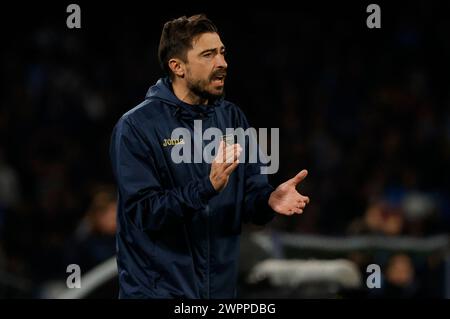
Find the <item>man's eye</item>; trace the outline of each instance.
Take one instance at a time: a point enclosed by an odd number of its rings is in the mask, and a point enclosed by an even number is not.
[[[208,58],[212,56],[212,54],[210,51],[209,53],[205,53],[203,56]]]

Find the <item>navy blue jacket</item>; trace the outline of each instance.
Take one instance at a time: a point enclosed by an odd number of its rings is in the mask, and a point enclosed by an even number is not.
[[[240,163],[231,175],[227,185],[220,193],[216,192],[209,179],[210,165],[204,162],[196,164],[174,163],[170,155],[172,146],[163,141],[171,138],[172,130],[178,127],[184,127],[190,130],[193,137],[193,124],[195,119],[202,120],[203,131],[209,127],[217,127],[225,133],[227,128],[250,127],[243,113],[236,105],[221,99],[209,105],[189,105],[175,97],[169,78],[163,78],[150,88],[143,102],[123,115],[114,128],[111,141],[110,154],[114,173],[118,186],[118,206],[117,259],[119,274],[120,298],[232,298],[236,296],[236,286],[239,252],[239,241],[242,222],[248,222],[261,225],[269,222],[275,215],[268,205],[268,198],[274,189],[268,182],[267,175],[260,174],[260,163]]]

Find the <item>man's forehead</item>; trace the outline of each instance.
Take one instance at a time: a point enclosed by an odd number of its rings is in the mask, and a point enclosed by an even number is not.
[[[224,46],[221,40],[219,35],[216,33],[204,33],[194,38],[193,41],[192,46],[194,51],[199,51],[216,48],[220,48]]]

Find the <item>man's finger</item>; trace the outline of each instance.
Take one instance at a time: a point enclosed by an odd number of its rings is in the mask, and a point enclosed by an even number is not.
[[[225,159],[225,153],[224,142],[221,140],[219,143],[219,145],[216,156],[214,159],[215,162],[221,162],[224,157]]]
[[[303,208],[301,209],[305,208],[306,204],[307,203],[303,201],[299,201],[298,203],[297,201],[297,207],[299,208]]]
[[[291,213],[288,215],[299,214],[303,213],[303,210],[299,208],[295,207],[296,208],[289,209],[289,213]]]
[[[302,203],[309,204],[310,200],[309,197],[301,195],[300,196],[297,201],[298,203]]]
[[[231,163],[234,161],[229,161],[228,159],[238,152],[241,153],[238,151],[243,149],[237,144],[234,144],[236,145],[227,146],[224,148],[219,147],[219,151],[218,154],[215,159],[215,162],[220,163]],[[224,141],[220,141],[222,147],[223,145]]]
[[[239,159],[240,153],[240,151],[238,150],[234,150],[236,151],[230,152],[228,153],[224,162],[227,163],[233,163],[238,157]]]
[[[239,163],[239,160],[237,160],[234,162],[224,170],[224,173],[228,175],[229,175],[235,170]]]
[[[219,144],[218,151],[217,155],[218,153],[218,155],[222,153],[220,152],[223,152],[224,146],[224,142],[221,140]]]
[[[224,169],[231,165],[239,157],[241,153],[238,145],[236,143],[236,146],[234,147],[229,148],[228,151],[224,157],[217,157],[215,160],[215,162],[221,164],[226,164],[221,168]]]
[[[231,162],[232,162],[240,156],[241,150],[240,146],[236,144],[237,145],[233,148],[231,148],[227,154],[227,164],[229,160]]]
[[[307,176],[308,172],[305,168],[304,170],[300,171],[297,175],[290,180],[293,183],[291,184],[297,185],[299,183]]]

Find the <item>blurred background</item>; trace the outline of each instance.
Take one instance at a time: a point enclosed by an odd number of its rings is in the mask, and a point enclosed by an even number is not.
[[[60,298],[67,279],[67,264],[80,264],[83,276],[100,265],[109,266],[109,274],[81,298],[117,298],[117,284],[114,272],[116,191],[108,155],[109,141],[112,128],[121,115],[142,101],[148,88],[163,75],[158,65],[157,51],[161,29],[165,21],[184,15],[206,13],[217,25],[227,49],[229,70],[225,96],[243,109],[253,127],[280,127],[280,171],[269,179],[275,186],[306,167],[310,174],[299,189],[313,200],[303,215],[289,218],[278,217],[264,229],[248,226],[243,233],[239,297],[255,298],[450,298],[450,203],[449,199],[450,145],[450,23],[448,3],[425,1],[391,4],[381,3],[381,29],[368,29],[366,7],[370,3],[302,4],[296,11],[285,5],[275,8],[256,6],[236,11],[236,6],[212,8],[198,4],[181,7],[173,4],[163,9],[140,3],[115,4],[102,1],[96,5],[81,0],[81,29],[67,29],[67,3],[54,4],[2,5],[0,66],[1,70],[0,103],[0,298]],[[369,264],[378,264],[381,270],[381,288],[369,289],[366,284]]]

